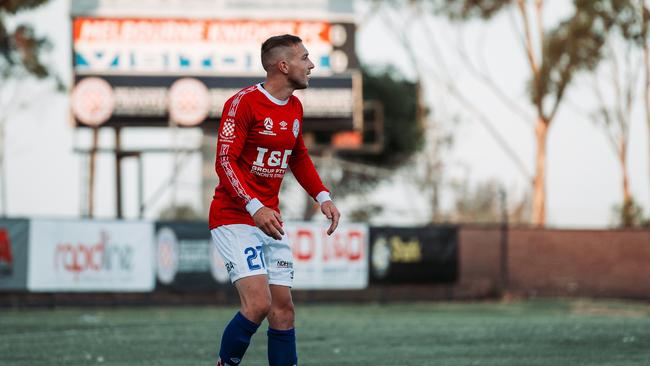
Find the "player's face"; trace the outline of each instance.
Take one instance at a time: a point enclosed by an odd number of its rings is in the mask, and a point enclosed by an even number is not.
[[[309,81],[309,76],[314,65],[310,59],[308,51],[302,43],[299,43],[293,46],[293,54],[289,61],[289,70],[288,77],[289,81],[295,89],[304,89],[308,87]]]

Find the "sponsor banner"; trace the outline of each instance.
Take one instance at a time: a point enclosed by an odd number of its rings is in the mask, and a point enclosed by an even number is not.
[[[213,291],[224,285],[230,285],[229,277],[221,257],[212,243],[207,222],[173,222],[156,222],[156,228],[155,247],[157,288],[185,292]]]
[[[27,257],[29,233],[29,221],[25,219],[0,219],[0,291],[7,290],[27,290]]]
[[[326,76],[336,74],[358,67],[354,51],[354,23],[335,23],[323,20],[195,19],[135,18],[102,18],[78,17],[73,20],[73,37],[74,69],[76,74],[117,74],[126,75],[167,74],[171,73],[188,75],[207,74],[216,76],[241,75],[265,75],[260,60],[261,44],[269,37],[282,34],[293,34],[300,37],[310,53],[310,58],[315,65],[312,74]]]
[[[104,123],[134,126],[168,126],[171,120],[179,125],[189,127],[211,122],[216,124],[220,118],[224,103],[238,91],[247,86],[261,82],[264,78],[244,77],[215,77],[147,76],[87,75],[77,76],[71,99],[72,111],[76,121],[82,125],[97,126]],[[331,121],[329,129],[352,129],[357,99],[354,91],[358,86],[357,78],[352,74],[330,77],[315,77],[310,80],[310,87],[293,93],[302,101],[305,120],[324,119]],[[311,124],[305,124],[308,132]]]
[[[429,226],[418,228],[376,227],[370,228],[370,277],[372,283],[447,283],[456,281],[458,277],[458,228],[453,226]]]
[[[28,275],[28,290],[38,292],[76,291],[91,292],[149,292],[154,288],[153,241],[153,223],[146,222],[71,220],[31,220],[29,233],[30,237]]]
[[[362,289],[368,286],[368,229],[366,225],[360,224],[341,224],[331,236],[326,235],[327,223],[294,222],[285,224],[285,231],[289,238],[293,253],[295,274],[294,281],[294,289]]]
[[[342,224],[331,237],[326,234],[327,225],[319,223],[287,222],[285,228],[294,255],[294,289],[361,289],[367,287],[368,279],[368,229],[366,225],[358,224]],[[212,241],[206,222],[157,222],[156,227],[156,235],[157,281],[159,289],[172,289],[176,291],[207,291],[217,289],[224,285],[229,285],[230,281],[224,264]]]

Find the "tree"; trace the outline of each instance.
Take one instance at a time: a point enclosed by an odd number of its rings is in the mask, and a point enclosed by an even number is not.
[[[600,68],[606,77],[606,88],[602,88],[598,74],[594,74],[594,85],[593,90],[598,101],[598,110],[592,114],[592,119],[603,129],[614,152],[621,169],[623,198],[621,205],[616,208],[621,226],[629,227],[641,224],[640,208],[636,203],[632,195],[629,183],[630,174],[627,163],[629,132],[633,112],[639,89],[643,57],[641,51],[647,38],[647,9],[641,2],[613,0],[607,4],[610,11],[601,15],[605,17],[602,22],[612,24],[604,49],[604,59]],[[638,11],[637,6],[641,6],[642,11]]]
[[[200,214],[194,207],[189,204],[185,203],[186,204],[173,204],[162,209],[159,214],[159,219],[164,220],[189,221],[194,221],[203,219],[204,215]]]
[[[0,5],[0,205],[0,216],[6,216],[7,206],[5,160],[5,126],[10,117],[12,112],[29,102],[19,88],[19,84],[22,79],[29,77],[40,79],[54,77],[58,90],[63,90],[63,85],[60,80],[43,62],[43,53],[49,50],[51,46],[47,38],[37,36],[31,26],[27,24],[20,24],[12,29],[7,28],[6,19],[11,16],[21,12],[33,9],[47,2],[47,0],[1,0]]]
[[[545,187],[546,171],[547,139],[549,129],[556,116],[567,90],[578,73],[582,71],[591,71],[596,67],[602,56],[602,50],[606,35],[612,25],[607,13],[611,11],[610,5],[615,5],[621,1],[591,0],[574,0],[574,13],[551,29],[544,29],[543,18],[545,4],[544,0],[449,0],[437,2],[437,10],[454,20],[464,21],[476,18],[488,20],[505,11],[514,8],[519,16],[523,33],[521,38],[523,53],[527,60],[530,72],[529,89],[530,100],[535,110],[536,163],[533,184],[533,225],[544,226],[546,216],[546,191]]]
[[[493,140],[527,181],[533,181],[526,166],[486,113],[481,110],[474,99],[457,82],[454,70],[457,62],[448,62],[448,53],[443,52],[436,39],[452,42],[455,32],[438,26],[439,22],[432,22],[432,1],[420,1],[394,0],[392,1],[368,1],[369,8],[363,18],[365,22],[374,17],[383,23],[385,27],[401,47],[399,53],[405,55],[411,70],[415,74],[418,119],[423,124],[424,140],[424,148],[415,156],[411,171],[412,179],[429,202],[431,213],[430,222],[436,222],[444,219],[439,206],[440,198],[449,165],[443,158],[445,152],[453,146],[455,130],[465,111],[473,115],[472,120],[483,126]],[[428,37],[418,37],[426,33]],[[508,105],[517,107],[513,102]]]
[[[506,219],[508,224],[518,225],[527,223],[528,221],[530,206],[530,202],[529,198],[526,194],[522,197],[517,197],[513,194],[508,192],[499,181],[493,179],[473,184],[466,178],[452,182],[452,188],[455,192],[452,209],[446,216],[446,221],[461,224],[467,223],[490,224],[502,223]]]

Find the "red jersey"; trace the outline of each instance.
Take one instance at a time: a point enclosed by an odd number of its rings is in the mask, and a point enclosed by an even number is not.
[[[215,167],[219,180],[210,208],[209,229],[228,224],[245,224],[254,225],[252,214],[263,205],[279,212],[279,200],[278,195],[283,177],[289,167],[303,188],[314,198],[327,191],[318,175],[305,147],[302,135],[303,110],[300,100],[292,95],[285,101],[276,99],[259,84],[241,90],[225,103],[220,124]]]

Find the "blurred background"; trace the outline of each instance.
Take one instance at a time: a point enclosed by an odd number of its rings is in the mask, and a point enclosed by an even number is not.
[[[640,2],[584,2],[560,1],[524,4],[524,13],[516,2],[354,1],[269,2],[203,1],[175,2],[51,1],[10,1],[3,4],[0,213],[5,216],[80,217],[147,219],[178,215],[204,219],[216,180],[213,153],[221,105],[229,93],[263,78],[257,44],[271,34],[292,31],[302,36],[316,64],[312,88],[298,94],[306,105],[306,132],[315,161],[349,220],[383,224],[417,225],[444,222],[501,222],[499,191],[507,193],[505,208],[512,223],[558,228],[605,228],[644,225],[650,214],[650,164],[646,37]],[[292,181],[286,181],[282,208],[286,217],[299,220],[310,218],[303,195]],[[187,83],[172,94],[173,82],[186,78],[202,83]],[[79,82],[92,76],[106,82],[87,86]]]

